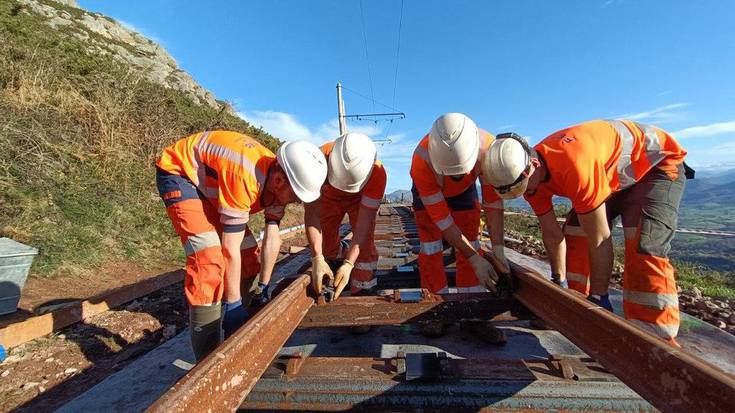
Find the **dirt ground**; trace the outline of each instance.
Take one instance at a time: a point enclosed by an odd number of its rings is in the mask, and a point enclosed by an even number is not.
[[[50,412],[82,393],[134,360],[177,334],[186,327],[188,319],[182,283],[178,283],[93,317],[86,323],[78,323],[53,334],[10,349],[6,360],[0,364],[0,411],[35,412]],[[134,266],[118,265],[118,270],[101,273],[99,279],[91,280],[59,279],[47,280],[43,283],[32,281],[24,292],[24,308],[27,312],[41,304],[59,299],[58,291],[75,291],[74,298],[84,299],[110,289],[135,282],[159,274],[151,271],[133,272]],[[281,252],[287,252],[290,246],[303,246],[307,243],[302,235],[284,240]]]

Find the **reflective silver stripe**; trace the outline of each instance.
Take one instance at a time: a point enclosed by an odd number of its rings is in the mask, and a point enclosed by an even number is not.
[[[189,236],[185,244],[184,245],[184,249],[187,256],[192,255],[204,249],[221,245],[219,237],[216,231],[212,231],[208,232],[205,232]]]
[[[586,237],[586,234],[581,226],[579,226],[565,225],[564,227],[564,231],[563,231],[565,235],[577,236],[578,237]]]
[[[622,122],[618,120],[610,120],[609,122],[614,128],[618,134],[622,146],[620,158],[617,165],[618,177],[620,189],[624,189],[634,184],[635,182],[635,175],[631,161],[631,157],[634,141],[634,137],[626,125]]]
[[[481,245],[480,241],[478,240],[473,240],[475,241],[471,241],[470,243],[474,249],[475,248],[476,250],[480,249]]]
[[[254,236],[253,236],[251,232],[250,234],[246,235],[243,240],[241,244],[241,250],[257,247],[257,242]]]
[[[678,295],[674,293],[656,293],[624,290],[623,295],[624,302],[625,301],[649,307],[661,309],[662,310],[667,307],[671,307],[678,308]]]
[[[504,208],[503,201],[501,200],[496,200],[498,201],[490,202],[491,203],[483,202],[481,207],[486,208],[502,209]]]
[[[377,261],[373,261],[371,262],[357,262],[354,267],[355,269],[369,271],[373,271],[377,269],[378,262]]]
[[[624,227],[623,229],[624,233],[624,237],[626,240],[630,240],[635,239],[635,238],[637,234],[637,227]]]
[[[374,278],[368,281],[361,281],[354,278],[351,278],[351,286],[358,289],[369,289],[374,287],[377,286],[377,278]]]
[[[651,333],[657,336],[665,339],[669,339],[674,338],[678,334],[679,326],[678,324],[660,324],[650,323],[643,321],[635,319],[628,319],[628,321],[642,329]]]
[[[249,215],[247,214],[246,213],[244,217],[232,217],[228,215],[221,215],[220,218],[220,222],[225,225],[236,225],[247,224],[249,220]]]
[[[458,287],[457,289],[457,293],[480,293],[489,291],[483,286],[479,284],[478,285],[469,287]]]
[[[635,123],[644,134],[644,146],[646,151],[646,155],[651,166],[654,166],[661,162],[666,156],[662,151],[660,140],[655,128],[649,125]]]
[[[205,153],[227,159],[242,166],[245,170],[251,173],[255,177],[257,182],[262,186],[264,182],[265,178],[264,174],[256,167],[251,160],[247,158],[244,154],[236,152],[228,148],[212,143],[205,142],[199,146],[199,151]]]
[[[413,154],[418,156],[422,159],[428,162],[430,161],[429,156],[428,149],[425,148],[421,146],[417,146]]]
[[[241,217],[248,217],[250,212],[246,211],[237,210],[220,206],[218,209],[218,212],[223,215],[227,215],[227,216],[236,218]]]
[[[420,242],[420,254],[431,255],[443,252],[443,245],[442,240],[436,240],[438,241]]]
[[[368,208],[375,209],[379,208],[380,204],[380,200],[369,197],[365,195],[363,195],[361,199],[361,204],[366,207]]]
[[[424,205],[432,205],[440,202],[444,200],[444,195],[440,192],[436,192],[436,193],[426,196],[420,196],[421,200]]]
[[[577,282],[583,284],[588,284],[589,282],[589,277],[588,277],[584,275],[572,272],[567,271],[566,278],[570,281],[572,281]]]
[[[436,223],[437,227],[442,231],[443,231],[448,228],[454,223],[453,219],[451,215],[450,215],[443,219],[441,220]]]

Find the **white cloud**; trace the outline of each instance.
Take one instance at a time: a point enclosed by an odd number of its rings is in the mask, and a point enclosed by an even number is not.
[[[267,132],[276,137],[287,141],[298,140],[307,140],[315,143],[319,143],[314,134],[310,129],[297,120],[295,116],[288,113],[267,110],[269,111],[238,112],[239,116],[257,127],[261,127]]]
[[[336,139],[339,135],[339,126],[338,121],[334,119],[324,122],[315,128],[310,128],[299,120],[295,115],[288,113],[268,110],[266,111],[256,111],[238,112],[239,116],[253,125],[257,127],[261,127],[267,132],[280,139],[288,141],[299,140],[306,140],[317,144]],[[348,131],[363,133],[374,139],[378,139],[383,132],[382,128],[375,124],[364,124],[354,123],[348,125]]]
[[[713,124],[691,127],[679,130],[672,133],[673,136],[679,139],[685,139],[693,137],[705,137],[735,132],[735,121],[726,121],[728,122],[713,123]]]
[[[635,113],[629,113],[617,116],[615,118],[632,120],[637,121],[645,121],[654,122],[658,124],[683,120],[686,118],[685,113],[678,110],[689,106],[689,103],[675,103],[656,108],[651,110]]]

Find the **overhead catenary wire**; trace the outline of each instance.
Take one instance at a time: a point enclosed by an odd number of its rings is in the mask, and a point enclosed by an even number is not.
[[[392,106],[395,106],[396,102],[396,96],[398,76],[399,71],[400,53],[401,36],[404,5],[404,0],[401,0],[401,4],[399,22],[397,38],[395,63],[394,80],[392,100]]]
[[[363,4],[362,0],[360,0],[359,3],[360,12],[362,29],[364,44],[364,49],[367,69],[372,100],[373,102],[373,110],[375,110],[374,105],[375,105],[373,85],[369,54],[368,44],[364,14]]]

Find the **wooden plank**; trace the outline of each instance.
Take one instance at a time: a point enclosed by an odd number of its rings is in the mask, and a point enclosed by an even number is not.
[[[74,303],[50,313],[29,318],[20,322],[8,325],[0,330],[0,344],[6,348],[10,348],[53,332],[106,311],[110,309],[178,282],[184,281],[184,270],[176,270],[153,277],[134,284],[121,287],[86,300]]]

